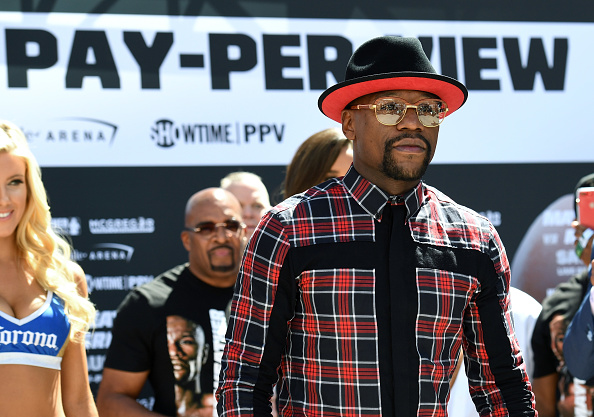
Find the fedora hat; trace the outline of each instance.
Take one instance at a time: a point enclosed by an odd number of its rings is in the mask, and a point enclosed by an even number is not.
[[[468,92],[465,86],[453,78],[438,74],[431,64],[418,39],[411,37],[384,36],[371,39],[363,44],[353,53],[347,65],[345,76],[345,80],[329,88],[322,93],[318,101],[318,108],[328,117],[340,123],[342,110],[351,102],[357,98],[372,93],[391,90],[415,90],[427,92],[437,95],[441,100],[445,101],[448,107],[448,116],[462,106],[467,98]]]

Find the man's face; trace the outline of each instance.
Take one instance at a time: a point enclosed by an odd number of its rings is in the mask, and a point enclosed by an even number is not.
[[[269,197],[266,189],[263,189],[261,185],[248,182],[236,182],[229,185],[226,189],[236,196],[242,207],[242,212],[243,220],[247,225],[246,236],[250,238],[261,218],[270,207]]]
[[[195,336],[196,330],[196,325],[183,317],[177,316],[167,316],[167,333],[168,349],[173,368],[175,380],[178,384],[182,385],[193,379],[200,370],[201,364],[197,363],[197,358],[199,350],[203,346],[199,346]]]
[[[563,352],[563,344],[564,340],[565,332],[567,328],[567,323],[561,314],[558,314],[553,317],[549,323],[549,328],[551,339],[551,348],[556,357],[560,364],[564,363]]]
[[[245,241],[245,228],[238,233],[233,233],[222,226],[218,226],[210,236],[206,236],[190,231],[183,231],[182,240],[189,253],[190,270],[204,281],[215,286],[227,287],[233,285],[237,276],[241,256]],[[205,222],[222,223],[231,220],[242,221],[239,204],[233,204],[221,200],[197,203],[186,217],[186,226],[193,227]]]
[[[381,178],[389,181],[394,180],[415,183],[421,179],[433,157],[437,143],[439,127],[426,127],[419,122],[415,109],[408,109],[403,120],[395,126],[386,126],[377,121],[374,110],[347,110],[348,116],[343,115],[343,129],[346,122],[352,124],[343,130],[348,138],[353,140],[355,169],[372,181]],[[432,94],[424,92],[411,90],[395,90],[371,94],[357,99],[354,104],[372,104],[378,97],[398,97],[411,104],[426,98],[436,98]]]

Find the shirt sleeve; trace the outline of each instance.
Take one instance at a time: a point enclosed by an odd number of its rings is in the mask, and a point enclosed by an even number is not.
[[[261,366],[270,329],[272,311],[276,299],[280,276],[289,247],[289,242],[282,223],[272,212],[264,216],[246,248],[236,284],[226,338],[226,343],[221,366],[220,386],[217,392],[218,412],[221,417],[244,416],[255,415],[254,407],[258,407],[263,397],[268,405],[273,383],[265,390],[257,388],[261,372]],[[275,335],[277,340],[284,335]]]
[[[594,288],[585,296],[580,308],[573,318],[567,330],[563,345],[564,356],[566,364],[570,372],[576,377],[584,380],[588,380],[594,376],[594,319],[590,302],[590,295]]]
[[[134,290],[128,294],[119,307],[114,323],[112,331],[112,340],[106,356],[104,367],[123,371],[134,372],[145,371],[151,369],[150,340],[150,332],[145,326],[149,323],[154,323],[154,320],[147,319],[149,310],[145,299]]]
[[[489,253],[490,261],[483,262],[479,274],[480,291],[472,297],[465,317],[464,342],[468,377],[471,395],[480,415],[499,416],[536,416],[534,398],[513,326],[509,291],[510,279],[510,271],[507,257],[496,231],[492,228],[492,236]]]

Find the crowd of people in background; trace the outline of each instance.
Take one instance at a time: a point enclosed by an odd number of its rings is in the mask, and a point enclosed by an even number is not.
[[[490,415],[591,416],[594,381],[594,293],[591,274],[593,237],[579,220],[578,206],[574,222],[576,254],[584,264],[584,272],[561,284],[541,303],[518,289],[509,287],[509,265],[499,238],[487,219],[458,205],[420,180],[436,149],[438,125],[466,101],[467,89],[455,80],[436,74],[415,38],[380,37],[363,45],[349,61],[346,80],[325,91],[320,100],[321,112],[342,125],[314,133],[297,148],[282,182],[282,202],[273,202],[261,177],[249,171],[231,172],[210,188],[196,191],[186,202],[180,239],[189,256],[187,262],[167,270],[148,283],[134,288],[119,306],[96,403],[89,388],[84,338],[95,317],[82,269],[70,259],[70,244],[52,230],[50,212],[38,165],[21,130],[7,122],[0,123],[0,416],[154,416],[325,415],[397,415],[401,410],[407,415],[464,416]],[[594,173],[580,179],[573,191],[594,186]],[[155,398],[151,411],[136,401],[144,394]],[[389,59],[388,52],[405,57],[401,68]],[[376,139],[393,130],[400,132],[397,139]],[[414,275],[419,288],[400,281]],[[379,285],[371,299],[368,285]],[[420,316],[416,329],[406,326]],[[450,299],[447,291],[463,290]]]

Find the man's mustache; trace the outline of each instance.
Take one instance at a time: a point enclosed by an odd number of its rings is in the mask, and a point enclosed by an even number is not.
[[[209,250],[209,253],[215,251],[215,250],[223,248],[228,249],[232,251],[235,249],[229,245],[219,245]]]
[[[399,135],[388,140],[385,145],[385,149],[388,150],[392,148],[394,144],[404,139],[410,138],[415,139],[419,139],[423,141],[427,148],[427,150],[431,150],[431,146],[429,142],[422,134],[418,133],[416,133],[407,132]]]

